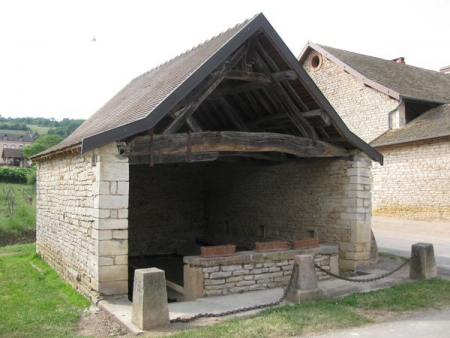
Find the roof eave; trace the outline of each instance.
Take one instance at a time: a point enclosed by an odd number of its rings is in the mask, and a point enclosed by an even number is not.
[[[248,22],[239,32],[226,43],[209,59],[201,66],[175,90],[158,106],[145,118],[120,127],[115,128],[83,139],[81,148],[83,153],[101,146],[136,134],[151,128],[184,97],[209,74],[218,66],[233,52],[252,35],[262,28],[267,36],[285,59],[288,64],[297,74],[311,95],[317,100],[319,105],[328,113],[334,124],[345,140],[357,148],[361,150],[377,162],[383,163],[383,156],[369,145],[350,132],[338,115],[286,45],[262,13],[261,13]]]
[[[219,49],[212,57],[207,60],[190,76],[164,100],[148,115],[144,118],[126,125],[111,129],[95,135],[82,139],[82,153],[114,141],[128,137],[149,129],[153,127],[183,98],[230,55],[234,51],[244,42],[247,40],[248,36],[253,34],[262,27],[262,22],[267,20],[261,12],[243,26],[240,31]]]
[[[446,138],[450,137],[450,133],[444,133],[446,134],[442,134],[420,138],[416,138],[405,140],[389,142],[378,144],[371,146],[374,148],[379,148],[393,146],[406,144],[418,142],[423,141],[433,140],[442,138]]]

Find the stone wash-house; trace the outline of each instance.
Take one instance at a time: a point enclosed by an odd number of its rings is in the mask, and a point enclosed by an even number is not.
[[[373,163],[372,207],[374,215],[401,217],[424,220],[450,220],[450,182],[448,173],[450,169],[450,76],[443,71],[437,72],[407,65],[404,58],[385,60],[308,42],[299,57],[301,64],[351,131],[355,133],[384,155],[384,165]]]
[[[60,144],[34,157],[37,167],[37,252],[80,292],[94,299],[112,295],[127,295],[135,268],[154,266],[164,268],[169,286],[184,294],[186,299],[286,285],[292,268],[293,253],[307,252],[334,271],[341,269],[351,270],[371,264],[371,182],[370,169],[372,161],[382,162],[382,155],[350,132],[263,15],[260,14],[134,79]],[[298,239],[319,236],[322,245],[305,251],[287,250],[279,252],[257,253],[253,251],[256,242]],[[207,245],[236,244],[238,252],[235,256],[209,259],[196,257],[198,246]]]

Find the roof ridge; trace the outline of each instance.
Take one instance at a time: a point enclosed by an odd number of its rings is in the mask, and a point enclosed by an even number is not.
[[[204,41],[189,49],[156,66],[136,77],[132,80],[129,82],[131,82],[144,76],[158,69],[165,65],[170,63],[179,58],[187,54],[196,50],[207,43],[214,40],[221,36],[238,27],[239,26],[244,25],[252,20],[260,14],[256,14],[251,18],[245,19],[244,21],[237,24]]]
[[[333,54],[329,49],[332,49],[361,56],[369,58],[376,59],[382,61],[395,63],[401,66],[406,67],[412,68],[419,69],[423,71],[427,71],[436,74],[443,74],[438,71],[428,69],[420,67],[405,63],[405,64],[396,63],[391,59],[387,59],[375,56],[360,53],[346,50],[344,49],[336,48],[331,46],[327,46],[320,44],[316,44],[326,50],[330,53]]]

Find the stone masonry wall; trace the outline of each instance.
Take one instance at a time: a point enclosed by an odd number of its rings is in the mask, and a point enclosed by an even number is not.
[[[310,61],[314,54],[312,52],[303,63],[303,67],[331,104],[350,130],[366,142],[370,142],[389,129],[389,117],[388,113],[398,105],[398,101],[378,91],[365,85],[353,76],[344,71],[343,69],[323,56],[323,60],[322,65],[319,70],[313,71],[310,66]],[[399,126],[397,120],[402,119],[398,110],[390,117],[397,117],[391,121],[394,129]]]
[[[37,221],[37,251],[61,276],[83,294],[93,299],[110,295],[127,294],[128,273],[128,230],[128,161],[117,157],[117,147],[114,143],[81,155],[67,155],[44,161],[38,162],[37,179]]]
[[[306,254],[313,255],[315,263],[324,269],[339,274],[338,261],[338,248],[334,246],[321,246],[313,249],[295,250],[261,253],[252,251],[244,252],[238,252],[236,256],[209,259],[200,257],[185,257],[185,277],[189,276],[190,278],[185,278],[185,293],[191,300],[196,298],[239,293],[286,286],[289,282],[293,267],[295,255]],[[316,269],[317,280],[325,280],[331,278],[327,274]],[[197,294],[191,290],[197,289]],[[192,274],[198,274],[193,278]],[[194,281],[199,285],[193,285]]]
[[[205,216],[207,221],[203,235],[215,244],[235,244],[242,250],[253,250],[255,241],[290,240],[308,237],[311,231],[320,238],[321,243],[338,243],[341,247],[340,256],[342,267],[346,269],[354,269],[357,261],[364,262],[370,258],[371,183],[370,160],[356,155],[353,160],[319,159],[292,162],[281,164],[260,165],[256,163],[240,164],[214,164],[207,169],[206,212]]]
[[[62,278],[69,282],[84,295],[91,295],[90,285],[92,273],[92,254],[95,250],[95,243],[93,237],[89,236],[92,232],[93,217],[92,212],[94,195],[92,184],[95,180],[91,159],[92,153],[85,156],[69,155],[55,159],[37,163],[36,208],[37,213],[36,222],[36,241],[38,253],[60,274]]]
[[[369,168],[371,161],[355,155],[352,160],[334,159],[322,159],[300,160],[279,164],[271,164],[258,162],[191,164],[172,166],[132,166],[130,178],[130,255],[145,255],[178,252],[183,246],[194,243],[196,239],[209,244],[236,244],[239,250],[254,250],[254,242],[300,239],[315,235],[319,237],[322,243],[338,243],[341,247],[341,262],[346,269],[352,269],[357,265],[370,259],[371,177]]]
[[[385,155],[384,167],[374,163],[373,171],[374,175],[373,188],[374,192],[373,199],[373,215],[384,215],[422,220],[438,219],[443,220],[450,220],[450,182],[447,169],[450,168],[450,139],[441,139],[425,142],[417,142],[413,144],[398,146],[391,148],[387,147],[378,149]]]

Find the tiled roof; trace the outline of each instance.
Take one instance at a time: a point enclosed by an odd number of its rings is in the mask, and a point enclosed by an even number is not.
[[[397,63],[393,61],[351,52],[331,47],[309,43],[309,46],[322,48],[333,56],[359,73],[364,77],[373,81],[396,92],[405,99],[434,102],[439,103],[450,103],[450,76],[434,71],[424,69],[405,64]]]
[[[450,104],[445,104],[429,110],[418,117],[403,127],[399,129],[390,130],[371,142],[371,146],[376,147],[411,142],[446,136],[450,136]]]
[[[80,143],[83,139],[118,127],[142,120],[150,114],[168,97],[178,88],[197,70],[225,45],[228,41],[245,27],[248,21],[246,21],[172,59],[134,79],[127,85],[68,137],[63,142],[48,151],[62,149]]]
[[[2,141],[6,135],[7,141],[22,142],[33,142],[35,141],[33,137],[33,136],[28,133],[13,133],[7,132],[9,133],[1,133],[0,136]],[[23,140],[19,140],[22,136]]]
[[[23,151],[22,149],[12,148],[3,148],[2,157],[3,158],[23,158]]]
[[[291,81],[292,89],[302,111],[321,110],[330,118],[330,123],[322,129],[321,133],[334,140],[339,145],[350,149],[359,148],[377,161],[382,162],[382,155],[352,133],[348,129],[332,107],[298,62],[267,20],[263,14],[259,14],[165,63],[134,79],[61,143],[33,157],[35,159],[54,155],[81,145],[81,151],[85,152],[114,141],[124,140],[154,128],[155,133],[161,132],[168,119],[173,119],[169,115],[175,107],[186,105],[186,98],[201,87],[209,79],[214,78],[214,72],[239,49],[250,48],[256,49],[255,44],[260,44],[267,53],[263,58],[271,58],[271,67],[283,71],[293,71],[297,78]],[[276,108],[279,99],[275,91],[264,89],[244,93],[245,99],[235,96],[230,98],[239,117],[248,121],[247,117],[253,114],[253,122],[259,118],[266,118],[281,113]],[[219,114],[222,108],[215,100],[202,103],[197,109],[195,119],[201,122],[202,130],[228,130],[236,127],[229,124],[225,113]],[[296,126],[274,126],[284,133],[292,133]],[[231,80],[220,83],[222,89],[236,87],[236,82]],[[271,94],[275,96],[275,105],[266,101],[271,99]],[[248,57],[254,57],[253,52],[249,52]],[[219,93],[218,86],[213,93]]]

